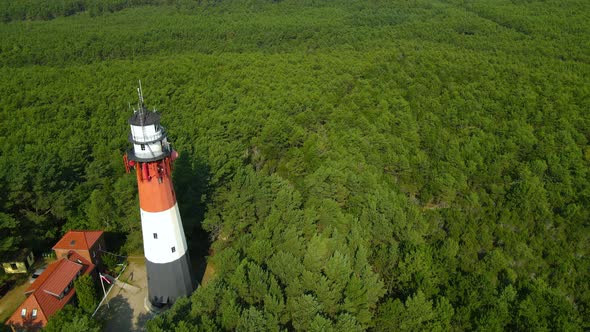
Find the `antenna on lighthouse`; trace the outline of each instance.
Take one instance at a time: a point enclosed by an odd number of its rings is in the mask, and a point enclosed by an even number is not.
[[[138,93],[139,101],[139,109],[142,114],[143,112],[144,105],[144,101],[143,94],[141,84],[141,80],[139,80],[139,88],[137,89]]]

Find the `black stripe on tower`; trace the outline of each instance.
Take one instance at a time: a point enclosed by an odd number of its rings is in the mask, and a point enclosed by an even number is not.
[[[154,263],[146,259],[146,264],[148,280],[148,297],[150,302],[157,307],[175,302],[177,298],[184,296],[190,296],[195,288],[195,283],[190,266],[190,259],[188,251],[176,261],[165,263]]]

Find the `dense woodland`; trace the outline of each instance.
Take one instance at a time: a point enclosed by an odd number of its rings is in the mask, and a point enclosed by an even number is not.
[[[173,177],[189,241],[211,242],[208,260],[217,270],[214,279],[147,324],[150,331],[238,330],[251,331],[306,330],[322,331],[389,330],[545,330],[578,331],[590,329],[590,37],[590,2],[583,0],[548,0],[274,1],[25,0],[0,2],[0,187],[0,253],[24,246],[45,252],[68,229],[101,229],[126,236],[122,254],[142,249],[135,177],[124,172],[122,155],[129,146],[127,119],[136,100],[137,79],[142,79],[147,104],[160,110],[171,141],[180,154]],[[87,317],[74,318],[66,314],[72,327],[88,323]]]

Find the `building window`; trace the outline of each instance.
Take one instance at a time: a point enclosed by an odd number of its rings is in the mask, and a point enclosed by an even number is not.
[[[32,317],[34,320],[37,316],[37,309],[33,309],[32,312]]]
[[[158,237],[157,233],[153,233],[153,235],[154,239],[158,239]]]
[[[176,250],[175,247],[172,247],[171,250],[173,254]]]
[[[12,270],[17,270],[18,268],[17,264],[15,263],[11,263],[10,266]]]
[[[140,149],[144,151],[145,150],[145,146],[146,145],[142,144],[139,146],[142,148]]]
[[[26,317],[27,309],[25,308],[24,307],[21,311],[21,315],[22,317]]]

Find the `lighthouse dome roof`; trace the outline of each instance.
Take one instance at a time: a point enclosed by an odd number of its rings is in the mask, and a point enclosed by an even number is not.
[[[148,125],[159,124],[161,115],[157,111],[151,112],[146,110],[135,112],[129,119],[128,124],[135,126],[144,126]]]

